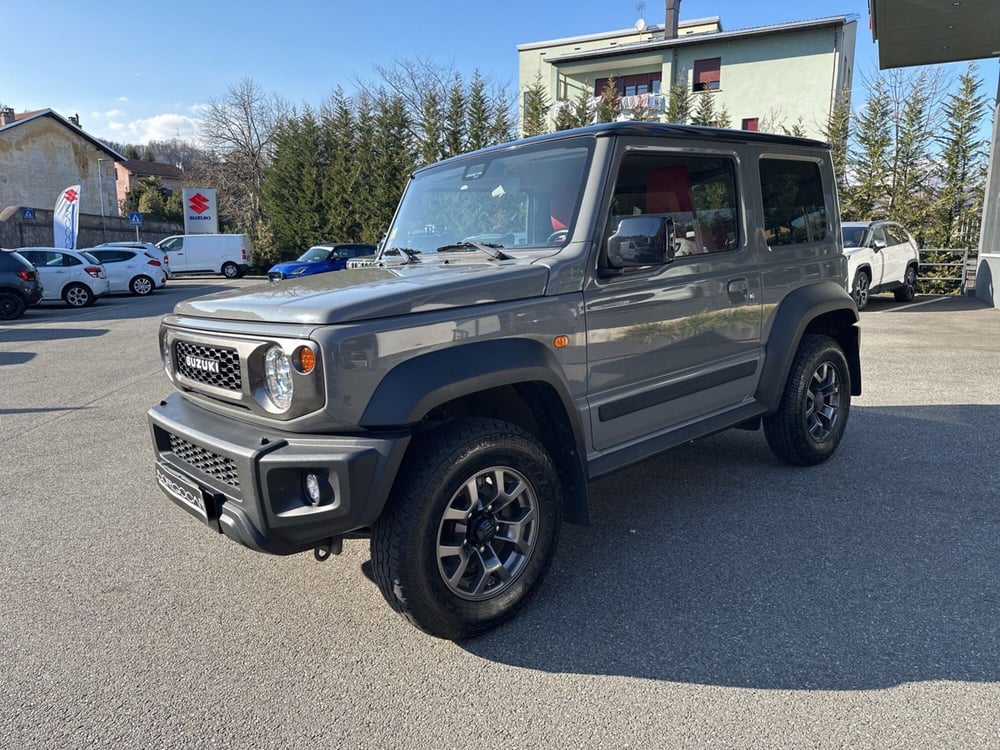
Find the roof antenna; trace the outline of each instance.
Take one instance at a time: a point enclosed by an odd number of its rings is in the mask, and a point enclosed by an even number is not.
[[[646,23],[643,18],[645,7],[645,3],[643,0],[639,0],[635,7],[637,12],[638,18],[634,25],[635,29],[640,32],[646,29]]]

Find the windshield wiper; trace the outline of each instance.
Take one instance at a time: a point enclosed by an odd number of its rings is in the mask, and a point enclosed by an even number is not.
[[[387,254],[394,252],[398,252],[406,257],[404,264],[412,263],[419,263],[422,261],[416,256],[421,252],[418,250],[401,247],[393,247],[381,252],[378,257],[378,261],[382,262]]]
[[[494,243],[482,243],[466,240],[461,242],[444,245],[437,248],[437,252],[444,252],[455,249],[475,249],[484,253],[497,260],[507,260],[511,257],[502,252],[503,245]]]

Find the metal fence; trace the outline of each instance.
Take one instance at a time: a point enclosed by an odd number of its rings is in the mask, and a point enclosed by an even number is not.
[[[975,286],[975,275],[977,263],[976,250],[968,248],[963,249],[945,248],[923,248],[919,250],[920,272],[917,279],[919,285],[922,281],[924,286],[935,284],[944,284],[955,293],[962,294]],[[928,269],[938,269],[938,274],[928,275]]]

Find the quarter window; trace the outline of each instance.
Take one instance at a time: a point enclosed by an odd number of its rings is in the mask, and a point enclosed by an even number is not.
[[[764,212],[765,237],[770,246],[787,245],[817,241],[826,238],[828,230],[827,218],[821,174],[817,163],[785,159],[761,159],[760,164],[761,188]]]
[[[641,153],[626,153],[621,163],[610,210],[608,234],[613,234],[623,217],[646,214],[671,217],[675,225],[675,258],[733,250],[737,247],[739,239],[737,202],[735,186],[735,169],[732,160],[724,158]]]

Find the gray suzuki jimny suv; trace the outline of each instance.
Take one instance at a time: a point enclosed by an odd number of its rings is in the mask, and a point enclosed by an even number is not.
[[[318,559],[340,551],[344,537],[369,537],[375,580],[389,604],[422,630],[444,638],[460,638],[487,631],[512,615],[538,586],[555,551],[561,521],[587,523],[587,482],[675,446],[732,427],[762,429],[774,454],[794,465],[812,465],[831,457],[844,433],[852,396],[861,392],[857,309],[848,292],[830,148],[816,141],[739,131],[653,124],[615,123],[556,133],[482,150],[423,168],[410,181],[373,266],[284,283],[254,286],[181,302],[159,330],[164,367],[176,391],[149,411],[158,485],[171,499],[217,532],[255,550],[284,555],[313,549]]]

